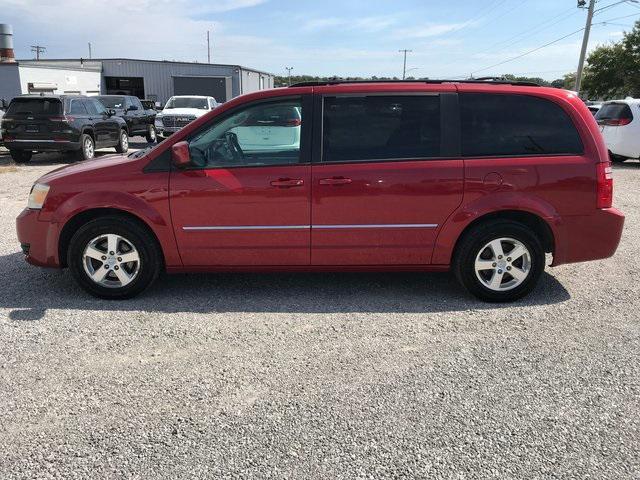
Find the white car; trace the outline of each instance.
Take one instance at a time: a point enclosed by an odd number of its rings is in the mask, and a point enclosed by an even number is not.
[[[219,106],[219,104],[213,97],[203,96],[173,96],[167,102],[163,110],[156,115],[155,124],[158,137],[165,138],[176,132],[194,120],[200,117]]]
[[[300,149],[301,113],[299,107],[286,105],[266,106],[261,108],[252,110],[243,120],[241,124],[229,130],[237,136],[238,142],[244,153],[271,151],[291,151]]]
[[[630,158],[640,158],[640,99],[627,98],[623,100],[617,100],[605,102],[595,116],[601,131],[612,161],[620,162]]]

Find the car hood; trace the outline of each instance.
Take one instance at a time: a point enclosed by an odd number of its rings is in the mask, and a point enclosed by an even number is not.
[[[52,182],[69,177],[76,174],[99,170],[136,161],[140,158],[135,158],[124,156],[117,154],[111,154],[85,161],[64,166],[51,171],[39,178],[38,183],[50,184]]]
[[[166,109],[161,112],[162,115],[194,115],[197,117],[204,115],[209,112],[209,110],[190,108],[177,108],[173,109]]]

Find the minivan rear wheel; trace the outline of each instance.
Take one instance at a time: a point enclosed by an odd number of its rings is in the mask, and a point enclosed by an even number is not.
[[[515,221],[495,220],[482,224],[466,233],[457,248],[453,266],[454,272],[461,284],[471,293],[482,300],[490,302],[507,302],[514,301],[528,294],[536,285],[545,267],[545,252],[540,241],[534,232],[526,226]]]
[[[13,149],[9,151],[10,155],[15,163],[24,163],[28,162],[31,158],[32,157],[32,153],[31,151],[21,150],[15,150]]]
[[[140,293],[151,285],[159,275],[162,264],[162,255],[155,239],[143,226],[125,217],[113,216],[99,218],[91,221],[79,228],[71,239],[67,253],[67,263],[75,279],[82,288],[94,296],[107,299],[119,299],[130,298]]]

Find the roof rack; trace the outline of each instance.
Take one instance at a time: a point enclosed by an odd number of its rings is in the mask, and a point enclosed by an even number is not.
[[[504,79],[500,79],[495,77],[483,77],[483,78],[464,80],[442,79],[434,80],[430,79],[424,80],[354,80],[334,79],[322,81],[309,81],[301,82],[290,85],[290,87],[326,86],[332,85],[349,84],[389,83],[395,84],[410,83],[441,84],[450,83],[481,84],[511,85],[524,86],[534,86],[539,87],[539,83],[522,81],[512,81]]]

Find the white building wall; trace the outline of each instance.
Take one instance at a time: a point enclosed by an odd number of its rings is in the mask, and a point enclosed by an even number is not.
[[[29,84],[50,84],[56,89],[51,93],[58,94],[70,94],[95,95],[100,94],[101,86],[101,71],[78,70],[64,69],[52,67],[38,67],[19,64],[19,72],[21,89],[23,94],[30,93],[39,93],[29,91]]]

